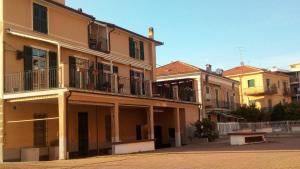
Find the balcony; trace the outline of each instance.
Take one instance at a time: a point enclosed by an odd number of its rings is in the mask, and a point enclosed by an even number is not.
[[[107,28],[104,26],[94,23],[89,26],[89,48],[95,50],[102,52],[107,52],[109,51],[108,46],[107,32]]]
[[[300,78],[296,77],[291,77],[291,84],[299,84],[300,82]]]
[[[212,109],[217,108],[224,109],[235,110],[240,107],[240,104],[238,103],[226,101],[213,99],[207,99],[205,103],[205,108],[208,109]]]
[[[153,84],[153,97],[169,99],[181,101],[194,102],[196,102],[196,90],[193,89],[193,79],[181,79],[179,80],[173,80],[167,81],[157,82]]]
[[[11,93],[19,93],[31,91],[38,91],[54,89],[60,88],[62,87],[61,83],[62,81],[61,76],[62,78],[62,73],[61,69],[54,68],[52,69],[48,69],[38,70],[23,72],[13,73],[5,75],[4,84],[5,82],[4,91],[6,94]]]
[[[283,89],[282,93],[283,91],[283,96],[288,96],[286,97],[292,96],[292,93],[290,89],[288,88],[287,88]]]
[[[103,73],[101,76],[93,74],[90,70],[82,70],[78,71],[74,71],[69,86],[71,89],[84,90],[123,95],[131,95],[145,97],[151,97],[151,80],[131,79],[127,77],[118,76],[117,74]],[[62,88],[62,73],[61,69],[46,69],[44,70],[40,70],[24,72],[13,73],[5,75],[5,94],[9,94],[29,92],[42,91],[55,89]]]
[[[134,78],[123,77],[116,74],[108,73],[103,73],[100,75],[91,71],[87,69],[86,70],[82,69],[79,71],[72,71],[73,75],[71,75],[70,80],[70,88],[100,92],[115,94],[126,95],[130,95],[146,97],[151,97],[151,80],[134,79]]]
[[[255,87],[245,88],[243,90],[245,95],[250,96],[256,96],[269,95],[273,95],[278,93],[278,89],[276,85],[272,85],[269,87],[259,86]]]

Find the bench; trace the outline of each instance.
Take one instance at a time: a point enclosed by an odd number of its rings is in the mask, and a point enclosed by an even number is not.
[[[266,141],[265,138],[265,136],[266,132],[234,132],[236,133],[231,133],[227,134],[230,136],[230,144],[233,145],[243,145],[257,143],[262,143]]]

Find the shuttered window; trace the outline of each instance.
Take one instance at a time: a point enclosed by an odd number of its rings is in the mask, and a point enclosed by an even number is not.
[[[140,59],[143,60],[144,60],[144,44],[141,40],[140,42]]]
[[[135,58],[135,44],[133,38],[130,37],[129,40],[129,53],[130,57]]]
[[[48,19],[47,8],[38,4],[34,3],[33,4],[33,30],[38,32],[47,34],[48,32]]]

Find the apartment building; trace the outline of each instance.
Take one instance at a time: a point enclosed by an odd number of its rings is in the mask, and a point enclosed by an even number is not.
[[[290,80],[287,74],[275,72],[272,72],[268,70],[254,67],[246,65],[241,65],[225,71],[224,74],[227,77],[240,82],[240,100],[241,104],[249,105],[254,105],[260,109],[272,109],[272,107],[279,103],[291,103]]]
[[[291,87],[292,101],[295,102],[300,103],[300,63],[296,64],[289,65],[289,71],[288,75],[289,74],[291,78],[291,83],[290,81]]]
[[[207,65],[206,70],[202,69],[186,63],[180,61],[176,61],[169,64],[162,66],[157,69],[157,82],[153,87],[153,94],[156,96],[168,98],[173,98],[181,100],[195,101],[199,103],[199,118],[209,118],[214,121],[222,122],[231,121],[236,121],[241,119],[230,114],[230,111],[236,110],[240,106],[239,101],[239,82],[225,77],[223,76],[223,72],[220,68],[216,71],[212,71],[211,65]]]
[[[152,96],[152,84],[156,79],[156,47],[164,44],[154,39],[154,30],[150,27],[148,37],[136,33],[113,24],[97,20],[80,9],[76,10],[66,6],[64,0],[0,0],[1,13],[0,18],[0,51],[1,55],[0,68],[0,95],[1,99],[0,124],[0,161],[20,161],[62,159],[104,154],[119,154],[153,150],[165,146],[179,146],[183,143],[187,143],[189,125],[198,119],[198,103],[191,101],[185,101]]]

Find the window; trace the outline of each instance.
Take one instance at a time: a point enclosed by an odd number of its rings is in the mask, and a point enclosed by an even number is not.
[[[235,86],[234,82],[233,84],[232,82],[232,90],[234,90]]]
[[[253,87],[255,87],[255,80],[253,79],[249,80],[248,81],[248,88]]]
[[[38,4],[34,3],[33,4],[33,30],[38,32],[47,34],[48,32],[48,19],[47,8]]]
[[[210,94],[210,88],[208,87],[206,87],[206,94]]]
[[[278,88],[280,88],[280,81],[278,79]]]
[[[145,73],[141,72],[130,70],[130,87],[131,91],[130,89],[132,95],[144,95],[145,93],[144,75],[144,74]]]
[[[32,60],[33,70],[42,70],[47,68],[47,52],[44,50],[37,49],[33,48],[32,51]]]
[[[272,99],[268,99],[268,106],[269,110],[271,110],[273,106],[272,105]]]
[[[37,147],[45,147],[47,144],[47,125],[45,120],[40,120],[38,121],[34,121],[34,146]],[[47,118],[47,115],[45,114],[34,114],[34,119],[43,119]]]
[[[208,82],[209,80],[209,75],[205,75],[205,82]]]
[[[267,88],[271,87],[270,86],[270,79],[266,79]]]
[[[141,60],[144,60],[144,43],[142,41],[134,40],[134,39],[130,37],[129,40],[129,53],[130,57]]]

